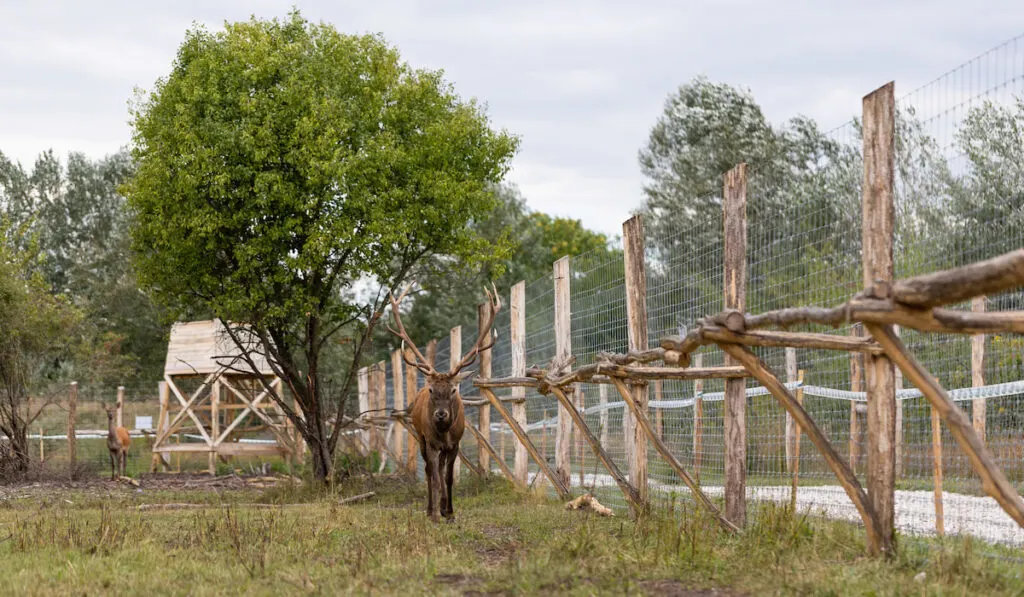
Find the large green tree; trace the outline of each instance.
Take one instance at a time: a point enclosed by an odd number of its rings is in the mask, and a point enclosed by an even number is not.
[[[352,285],[360,279],[389,290],[402,284],[416,265],[437,254],[472,263],[506,257],[507,246],[488,242],[468,223],[486,216],[497,205],[489,187],[502,179],[518,146],[518,138],[490,126],[481,105],[460,99],[440,71],[413,69],[379,36],[341,34],[332,25],[309,23],[295,10],[287,18],[227,23],[223,31],[189,30],[168,75],[133,107],[135,175],[124,189],[134,214],[133,245],[141,283],[173,311],[186,314],[198,306],[225,321],[246,322],[268,354],[269,361],[295,397],[296,410],[285,400],[280,404],[309,446],[316,479],[331,477],[333,456],[346,417],[341,416],[364,348],[382,312],[384,292],[361,293]],[[351,335],[349,364],[343,380],[329,393],[322,383],[321,355],[340,331]],[[240,347],[251,341],[236,327],[231,334]]]

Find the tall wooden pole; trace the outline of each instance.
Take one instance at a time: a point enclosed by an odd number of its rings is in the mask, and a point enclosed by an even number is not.
[[[864,167],[862,205],[863,282],[868,290],[877,284],[890,285],[894,278],[893,251],[895,222],[893,196],[895,164],[895,113],[894,84],[890,82],[863,98],[863,155]],[[867,483],[868,493],[881,528],[881,545],[868,545],[870,554],[891,554],[894,534],[895,476],[895,420],[896,412],[894,364],[885,355],[865,355],[865,368],[868,397],[868,468]]]
[[[489,442],[491,437],[490,404],[484,404],[478,407],[478,429],[482,437]],[[492,349],[488,348],[479,353],[480,364],[479,377],[489,379],[492,374]],[[491,304],[487,302],[478,305],[478,330],[491,315]],[[479,451],[479,464],[485,475],[490,473],[490,453],[485,449]]]
[[[558,259],[553,265],[554,297],[554,323],[556,360],[561,363],[567,363],[572,354],[571,341],[570,288],[569,256]],[[565,486],[570,486],[573,427],[573,419],[566,406],[560,402],[558,408],[558,423],[555,444],[556,473]],[[564,390],[571,404],[574,399],[571,387]]]
[[[985,334],[971,336],[971,360],[972,382],[973,387],[985,386],[984,377]],[[976,433],[983,444],[986,440],[986,399],[982,397],[972,401],[972,424]],[[979,296],[972,299],[972,312],[985,312],[985,296]]]
[[[357,373],[358,402],[359,414],[366,413],[370,410],[369,393],[369,369],[366,367],[361,367]],[[361,432],[362,442],[358,442],[360,446],[369,446],[369,439],[370,437],[369,430],[365,429]]]
[[[623,240],[625,267],[626,305],[628,328],[628,350],[648,350],[648,342],[646,295],[645,246],[644,228],[641,216],[637,215],[623,223]],[[647,499],[648,470],[647,463],[647,440],[630,410],[626,410],[623,414],[625,452],[628,460],[629,478],[630,483],[638,492],[640,501],[646,503]],[[639,411],[646,416],[648,412],[648,389],[646,383],[632,384],[632,395]]]
[[[408,392],[408,404],[411,407],[418,392],[417,371],[415,367],[403,364],[405,368],[405,386]],[[410,474],[415,474],[417,469],[417,456],[419,452],[419,447],[418,440],[405,429],[406,436],[408,437],[408,452],[406,458],[406,467]],[[416,362],[411,349],[407,349],[406,357],[409,361]]]
[[[745,311],[746,279],[746,246],[747,242],[746,217],[746,164],[740,164],[725,174],[724,192],[724,308],[741,312]],[[746,458],[745,379],[727,379],[725,383],[724,411],[725,459],[725,517],[737,527],[744,528],[746,523],[745,491],[746,487]],[[727,354],[724,365],[731,366],[740,364]]]
[[[525,281],[520,281],[512,287],[510,299],[511,376],[516,377],[525,377],[526,370],[525,349]],[[526,445],[520,440],[515,443],[514,464],[513,469],[517,481],[525,485],[528,480],[528,453]],[[515,400],[512,407],[512,417],[514,421],[521,429],[525,429],[527,422],[525,400],[525,388],[521,386],[512,388],[512,396]]]
[[[391,356],[392,372],[392,379],[394,402],[393,406],[395,411],[404,410],[406,402],[405,397],[403,373],[403,365],[401,349],[392,352]],[[393,449],[394,455],[397,460],[395,464],[396,471],[400,471],[402,466],[402,461],[405,449],[407,432],[404,426],[399,425],[394,427],[393,432]]]
[[[462,358],[462,330],[461,326],[455,326],[450,331],[449,367],[454,368]],[[456,481],[461,478],[461,459],[456,459],[453,468],[453,477]]]

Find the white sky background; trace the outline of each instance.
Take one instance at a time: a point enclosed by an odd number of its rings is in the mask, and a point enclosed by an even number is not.
[[[534,210],[581,219],[586,226],[614,235],[643,197],[637,155],[670,92],[697,75],[749,88],[775,125],[799,113],[814,117],[827,130],[859,113],[861,96],[894,79],[898,97],[1002,42],[1024,32],[1024,1],[903,1],[889,0],[854,2],[779,0],[764,2],[652,0],[629,2],[556,0],[490,3],[483,0],[358,2],[299,0],[294,3],[309,20],[324,20],[349,33],[381,32],[416,67],[443,68],[461,96],[483,100],[494,123],[522,136],[523,144],[510,175]],[[155,79],[166,74],[185,30],[196,20],[215,30],[226,20],[286,16],[291,2],[146,2],[113,0],[29,2],[0,0],[0,150],[28,168],[40,152],[51,147],[63,158],[74,149],[99,158],[130,142],[127,107],[135,86],[150,89]]]

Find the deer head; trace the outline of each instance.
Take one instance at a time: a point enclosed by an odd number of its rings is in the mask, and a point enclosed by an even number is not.
[[[452,412],[451,402],[456,398],[459,383],[473,372],[462,370],[474,362],[480,351],[490,349],[496,341],[496,332],[492,333],[492,328],[495,317],[501,306],[501,301],[492,282],[493,293],[484,288],[490,307],[488,317],[481,327],[473,347],[453,366],[447,371],[438,371],[423,355],[408,335],[400,318],[399,304],[411,288],[411,284],[396,298],[393,293],[389,295],[392,309],[392,317],[397,329],[387,324],[388,330],[402,340],[402,355],[405,362],[421,371],[427,379],[434,422],[438,426],[443,427],[451,424]]]

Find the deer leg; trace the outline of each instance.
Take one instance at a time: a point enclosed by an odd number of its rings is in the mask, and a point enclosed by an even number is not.
[[[447,450],[443,449],[440,451],[439,466],[440,471],[439,474],[441,483],[440,488],[441,499],[440,500],[440,509],[441,515],[447,517],[450,494],[447,487],[447,464],[449,457]]]
[[[446,509],[445,515],[450,518],[454,516],[453,501],[453,477],[454,465],[458,456],[457,447],[453,450],[447,450],[447,459],[445,471],[446,497],[445,505]]]
[[[110,459],[111,464],[112,474],[111,479],[116,480],[117,469],[116,458],[114,451],[108,451]]]
[[[433,509],[433,502],[434,504],[432,465],[425,443],[421,443],[421,452],[424,462],[424,470],[427,483],[427,508],[426,512],[429,517]]]
[[[430,450],[429,456],[430,468],[429,477],[431,481],[429,490],[430,494],[429,509],[429,516],[434,522],[438,522],[440,518],[439,513],[439,509],[440,495],[443,491],[441,484],[439,461],[440,454],[438,450]]]

